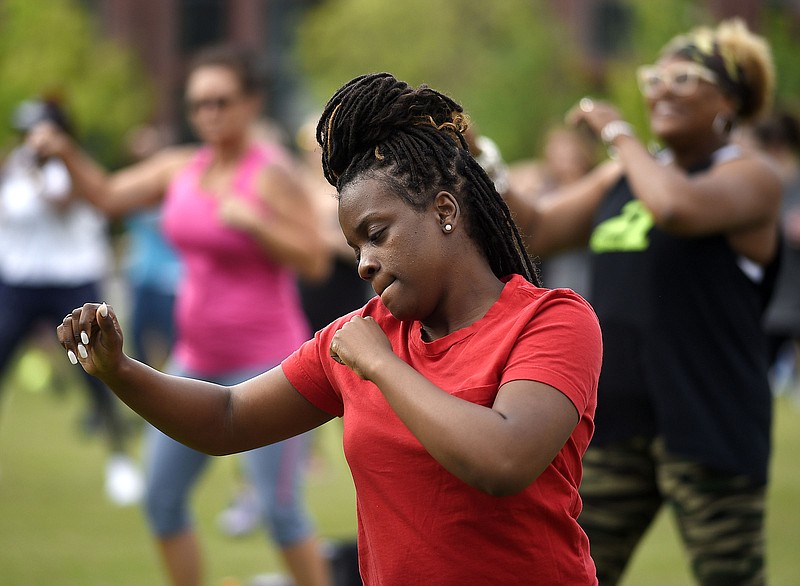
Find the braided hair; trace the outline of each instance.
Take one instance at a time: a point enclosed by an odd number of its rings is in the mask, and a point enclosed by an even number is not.
[[[470,153],[463,133],[467,127],[467,119],[461,106],[450,98],[423,84],[415,89],[387,72],[358,76],[340,88],[327,103],[317,127],[317,140],[322,148],[322,164],[326,179],[341,192],[343,187],[365,172],[384,171],[393,188],[414,210],[425,210],[438,191],[448,191],[457,197],[464,211],[467,235],[477,243],[498,279],[516,272],[536,285],[541,286],[537,269],[527,252],[521,235],[505,202],[486,173]]]

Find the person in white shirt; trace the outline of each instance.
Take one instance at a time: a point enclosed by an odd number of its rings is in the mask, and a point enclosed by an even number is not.
[[[49,120],[70,133],[70,124],[62,109],[54,102],[29,100],[21,103],[14,112],[12,123],[21,136],[21,143],[9,153],[0,171],[0,301],[6,309],[0,312],[0,374],[6,370],[17,349],[25,343],[33,326],[60,318],[77,303],[87,298],[100,299],[102,283],[110,269],[111,254],[105,217],[84,200],[73,196],[71,180],[63,163],[56,158],[42,159],[25,142],[27,131],[40,121]],[[140,501],[143,489],[140,473],[127,454],[125,424],[117,400],[104,384],[92,377],[84,376],[83,381],[89,394],[91,405],[86,424],[103,432],[109,444],[110,455],[106,468],[105,490],[113,503],[123,506]]]

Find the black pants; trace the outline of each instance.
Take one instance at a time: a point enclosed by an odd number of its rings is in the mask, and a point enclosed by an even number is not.
[[[38,286],[34,287],[10,285],[0,282],[0,373],[5,373],[16,350],[27,340],[37,327],[50,328],[54,341],[56,327],[60,324],[68,312],[88,301],[99,301],[99,285],[92,283],[70,287],[50,287]],[[125,430],[120,414],[118,401],[111,391],[99,380],[87,374],[82,368],[78,368],[89,397],[92,417],[97,419],[98,423],[107,434],[112,451],[123,451]]]

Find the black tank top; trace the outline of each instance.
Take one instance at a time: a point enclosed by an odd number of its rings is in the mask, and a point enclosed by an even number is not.
[[[746,275],[739,260],[723,234],[689,238],[672,236],[654,226],[651,214],[633,195],[625,177],[610,190],[597,212],[591,241],[592,303],[600,320],[604,342],[604,361],[600,378],[594,443],[600,445],[637,436],[662,436],[669,451],[723,471],[745,474],[759,481],[766,481],[770,448],[771,394],[768,382],[766,341],[761,325],[766,293],[775,271],[770,266],[764,272],[765,278],[757,283]],[[702,173],[714,164],[715,159],[691,172]]]

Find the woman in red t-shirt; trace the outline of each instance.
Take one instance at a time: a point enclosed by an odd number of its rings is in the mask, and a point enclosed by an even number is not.
[[[358,77],[341,88],[329,101],[317,128],[326,179],[339,190],[339,223],[356,257],[358,274],[370,283],[377,296],[360,309],[321,330],[277,368],[232,388],[163,375],[123,355],[120,327],[110,307],[90,303],[72,312],[58,329],[59,340],[87,371],[101,378],[132,408],[175,439],[212,454],[226,454],[272,443],[315,428],[338,416],[343,417],[345,450],[355,481],[359,522],[359,554],[362,579],[366,585],[449,584],[597,584],[588,541],[576,520],[580,510],[581,458],[591,438],[601,357],[599,322],[588,304],[572,290],[544,290],[506,205],[467,147],[463,109],[449,98],[423,85],[415,89],[385,73]]]

